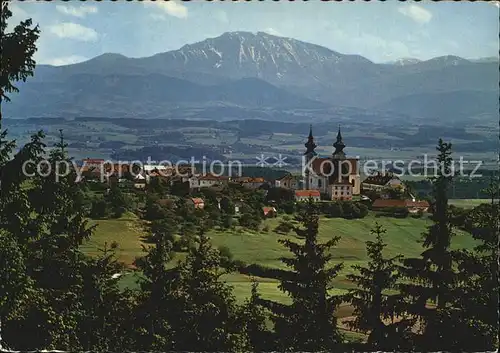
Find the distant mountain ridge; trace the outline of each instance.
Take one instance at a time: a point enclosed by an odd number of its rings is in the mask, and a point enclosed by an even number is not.
[[[26,116],[36,111],[44,115],[72,113],[79,110],[88,111],[86,104],[100,105],[102,114],[119,115],[123,110],[123,103],[143,116],[154,105],[167,110],[192,105],[199,106],[228,105],[280,109],[318,109],[328,106],[341,106],[365,109],[382,109],[404,113],[415,109],[405,109],[404,104],[416,105],[401,97],[425,97],[431,106],[425,109],[425,116],[432,118],[452,119],[455,110],[436,106],[439,100],[429,97],[454,92],[475,92],[471,97],[471,104],[477,106],[478,114],[493,114],[489,105],[482,108],[477,101],[482,94],[489,97],[498,90],[498,63],[489,59],[472,61],[454,56],[443,56],[424,61],[408,58],[387,64],[377,64],[359,55],[346,55],[324,47],[290,38],[279,37],[262,32],[230,32],[177,49],[143,58],[129,58],[119,54],[104,54],[81,63],[57,67],[45,65],[36,66],[35,77],[22,84],[21,92],[5,110],[13,115]],[[452,106],[454,96],[463,98],[463,94],[447,96]],[[120,82],[112,86],[110,80]],[[138,100],[144,101],[143,108]]]

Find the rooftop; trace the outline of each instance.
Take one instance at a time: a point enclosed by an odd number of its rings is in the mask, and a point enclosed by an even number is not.
[[[296,189],[295,194],[297,197],[318,197],[320,196],[320,192],[317,190],[297,190]]]
[[[395,179],[399,179],[399,178],[391,173],[384,174],[378,173],[377,174],[369,176],[362,183],[376,185],[382,185],[380,186],[387,184],[390,180]]]

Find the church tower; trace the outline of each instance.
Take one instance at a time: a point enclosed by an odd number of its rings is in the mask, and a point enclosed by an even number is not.
[[[334,171],[330,177],[330,184],[334,184],[345,183],[348,178],[349,172],[349,166],[344,162],[346,159],[346,155],[344,151],[345,145],[342,139],[341,131],[339,126],[338,133],[336,139],[336,141],[332,144],[335,149],[332,155],[332,159]]]
[[[306,152],[304,153],[306,165],[308,165],[309,161],[314,158],[317,154],[316,155],[315,149],[317,146],[314,142],[314,138],[312,132],[312,125],[310,125],[310,130],[309,134],[308,139],[304,146],[306,147]],[[305,171],[305,189],[308,190],[310,189],[310,171],[308,167]]]
[[[338,133],[336,139],[336,140],[333,144],[333,148],[334,146],[335,150],[332,155],[333,159],[345,159],[346,157],[345,152],[342,150],[345,148],[345,144],[343,143],[342,138],[340,127],[340,125],[339,124]]]

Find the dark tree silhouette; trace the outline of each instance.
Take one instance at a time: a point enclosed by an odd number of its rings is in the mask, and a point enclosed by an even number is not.
[[[400,288],[405,299],[403,305],[405,313],[416,319],[421,328],[420,335],[416,337],[415,346],[420,349],[447,350],[455,348],[456,334],[453,329],[454,321],[450,309],[454,299],[453,295],[457,277],[454,269],[452,252],[450,250],[451,240],[453,233],[448,203],[447,193],[453,177],[452,169],[451,144],[440,139],[437,148],[438,154],[437,158],[438,166],[435,177],[431,178],[435,201],[433,213],[431,218],[433,223],[423,235],[423,251],[420,258],[411,258],[405,259],[400,270],[406,281],[400,284]]]
[[[355,273],[345,276],[357,286],[343,298],[354,306],[354,321],[349,321],[348,325],[357,330],[369,333],[367,345],[371,349],[391,350],[405,348],[405,342],[400,340],[402,330],[408,330],[404,321],[394,322],[398,295],[393,293],[396,288],[398,277],[397,268],[401,255],[385,259],[382,252],[387,245],[382,238],[386,231],[380,224],[376,223],[374,228],[369,232],[375,237],[375,241],[367,241],[366,245],[369,261],[366,267],[358,265],[353,266]]]
[[[331,295],[327,292],[332,289],[331,282],[342,268],[344,264],[330,265],[331,256],[330,249],[336,245],[340,238],[337,236],[325,243],[319,243],[318,238],[318,224],[319,220],[317,207],[311,198],[296,217],[296,221],[303,227],[294,226],[294,230],[299,238],[303,239],[303,243],[287,239],[278,240],[294,255],[289,258],[281,258],[287,267],[292,268],[281,279],[279,288],[291,297],[293,303],[289,306],[284,306],[277,303],[266,303],[274,312],[275,329],[280,350],[309,351],[330,350],[336,348],[342,342],[342,338],[337,328],[336,318],[334,313],[341,299]]]

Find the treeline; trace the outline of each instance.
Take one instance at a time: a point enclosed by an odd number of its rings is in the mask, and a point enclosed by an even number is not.
[[[454,178],[450,187],[447,191],[447,197],[454,199],[464,199],[489,198],[489,194],[485,191],[492,181],[497,177],[494,171],[482,170],[477,172],[483,174],[481,176],[471,178],[465,177],[458,177]],[[432,183],[428,180],[421,180],[419,181],[405,181],[405,183],[414,194],[420,198],[432,199],[432,189],[433,191]]]

